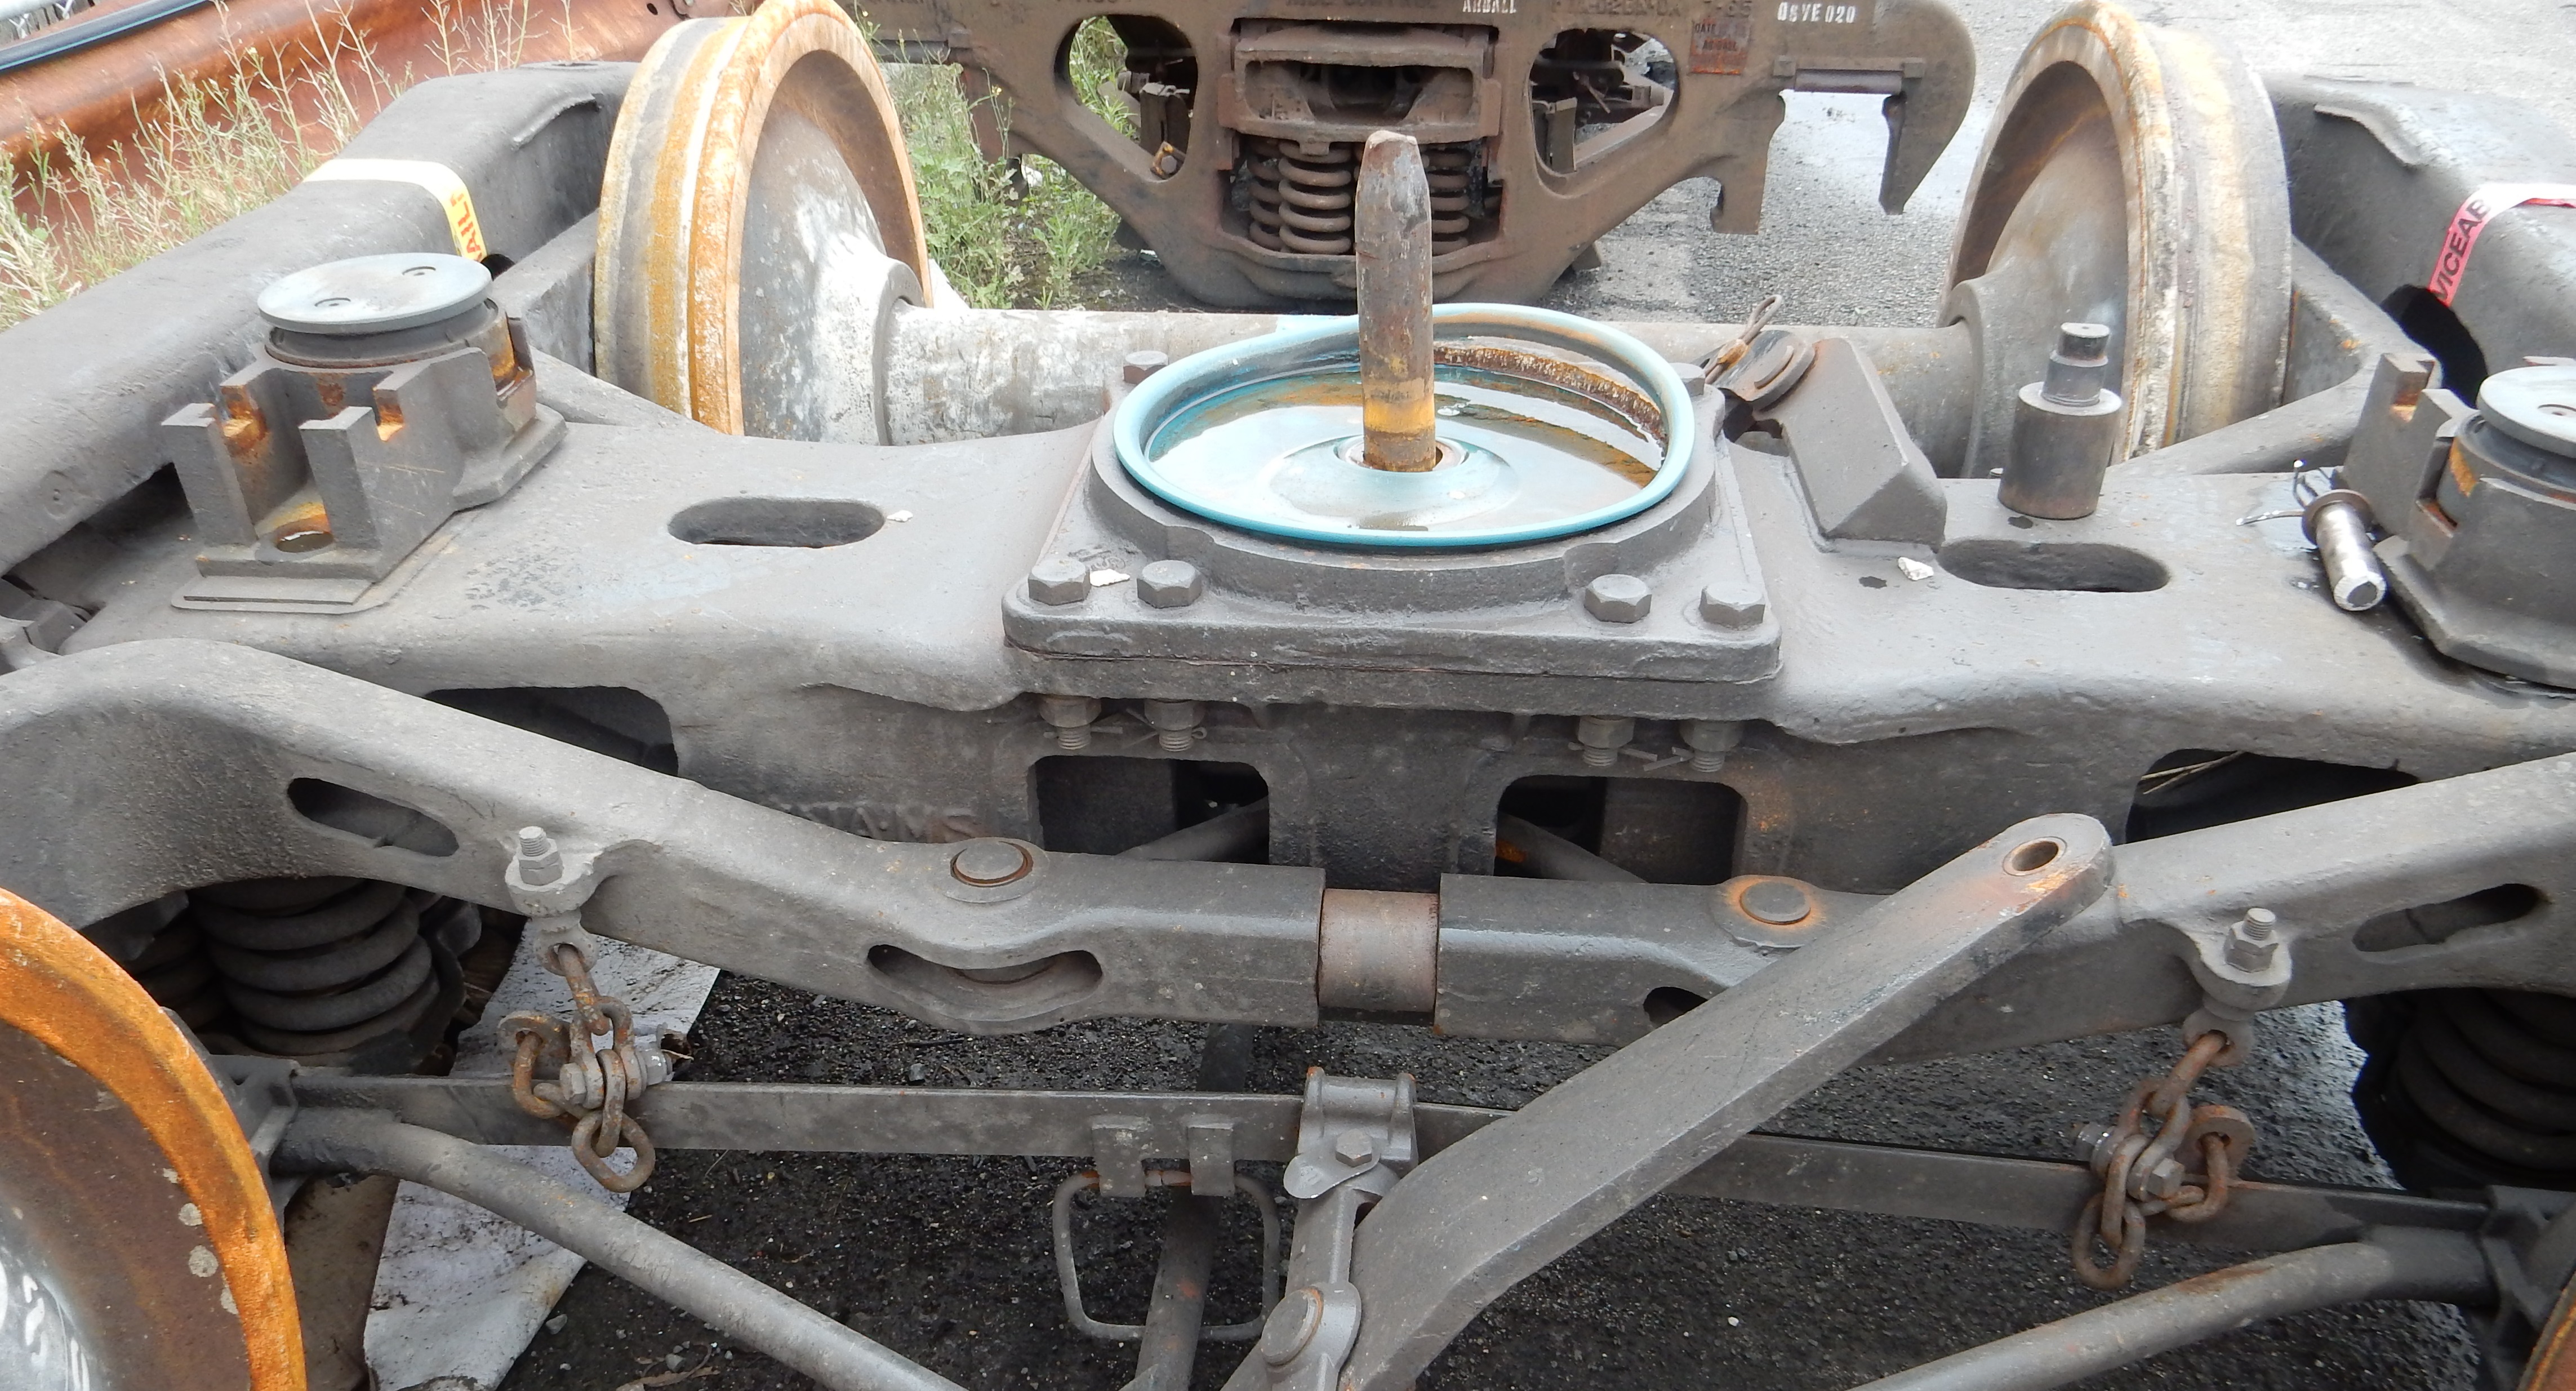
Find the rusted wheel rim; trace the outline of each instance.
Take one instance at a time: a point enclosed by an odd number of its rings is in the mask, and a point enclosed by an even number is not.
[[[1954,246],[1948,316],[1976,326],[1985,361],[1975,471],[2000,467],[2014,389],[2042,376],[2058,322],[2088,318],[2112,324],[2131,454],[2219,428],[2273,406],[2279,388],[2290,308],[2289,227],[2285,170],[2269,99],[2242,59],[2199,35],[2142,24],[2116,4],[2082,2],[2059,14],[2033,39],[2016,68],[1986,139]]]
[[[285,1251],[259,1166],[222,1091],[187,1039],[134,980],[92,944],[32,904],[0,891],[0,1190],[0,1252],[11,1304],[42,1302],[69,1336],[40,1350],[52,1362],[24,1367],[43,1387],[45,1366],[86,1360],[86,1373],[59,1385],[304,1391],[300,1330]],[[12,1333],[36,1333],[23,1308],[10,1309]],[[38,1356],[39,1350],[12,1346],[10,1356]]]
[[[875,437],[871,429],[835,418],[868,412],[876,399],[864,375],[885,287],[862,292],[863,304],[847,304],[853,259],[895,262],[892,294],[917,298],[929,271],[911,166],[885,80],[852,20],[830,0],[771,0],[748,18],[697,20],[674,27],[645,56],[619,115],[602,192],[594,294],[595,360],[604,378],[720,430],[798,438]]]

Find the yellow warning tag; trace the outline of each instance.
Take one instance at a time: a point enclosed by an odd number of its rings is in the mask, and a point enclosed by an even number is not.
[[[448,220],[456,254],[480,261],[487,253],[469,191],[454,170],[433,161],[356,158],[340,158],[327,161],[307,176],[307,181],[363,181],[407,183],[426,191],[440,204]]]

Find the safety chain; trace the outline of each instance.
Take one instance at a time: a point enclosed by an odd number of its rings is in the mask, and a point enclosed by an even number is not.
[[[632,1192],[650,1179],[657,1156],[644,1127],[625,1108],[653,1082],[668,1078],[669,1060],[659,1049],[639,1050],[633,1038],[630,1013],[623,999],[598,992],[587,953],[575,942],[555,944],[546,966],[565,978],[573,999],[573,1021],[535,1012],[515,1012],[500,1022],[500,1038],[515,1049],[511,1076],[513,1096],[520,1108],[539,1117],[570,1119],[574,1125],[569,1144],[575,1158],[602,1187],[614,1192]],[[622,1144],[635,1150],[635,1162],[622,1174],[606,1162]],[[540,1065],[556,1073],[553,1081],[535,1081]],[[643,1053],[648,1051],[661,1066],[648,1070]],[[604,1050],[594,1041],[604,1036],[611,1040]]]
[[[2087,1201],[2071,1233],[2071,1257],[2076,1276],[2091,1288],[2110,1292],[2131,1282],[2144,1252],[2147,1218],[2162,1215],[2183,1223],[2202,1223],[2221,1215],[2256,1136],[2253,1124],[2242,1112],[2220,1104],[2193,1105],[2187,1093],[2209,1067],[2241,1061],[2243,1049],[2230,1053],[2230,1035],[2215,1030],[2198,1035],[2169,1074],[2140,1080],[2113,1126],[2086,1126],[2082,1138],[2090,1145],[2089,1166],[2103,1179],[2102,1190]],[[2096,1246],[2113,1254],[2107,1266],[2097,1261]],[[2156,1126],[2152,1133],[2141,1127],[2149,1120]]]

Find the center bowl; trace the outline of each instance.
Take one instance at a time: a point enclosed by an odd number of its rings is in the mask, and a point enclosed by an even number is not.
[[[1490,527],[1435,531],[1322,525],[1294,516],[1264,515],[1207,495],[1159,467],[1150,450],[1161,427],[1213,398],[1252,384],[1326,375],[1346,376],[1357,369],[1358,319],[1343,317],[1193,354],[1150,376],[1120,403],[1112,419],[1112,439],[1120,464],[1140,486],[1170,505],[1255,534],[1342,546],[1460,549],[1517,545],[1579,534],[1634,516],[1661,501],[1680,483],[1690,463],[1695,420],[1689,395],[1673,365],[1626,333],[1572,315],[1515,305],[1453,304],[1433,309],[1435,341],[1446,346],[1465,339],[1498,340],[1505,346],[1528,344],[1574,353],[1627,379],[1623,382],[1561,359],[1527,356],[1534,373],[1486,365],[1495,378],[1521,377],[1537,388],[1589,396],[1607,406],[1611,395],[1640,403],[1652,418],[1633,422],[1661,445],[1651,476],[1641,487],[1611,502],[1558,516]]]

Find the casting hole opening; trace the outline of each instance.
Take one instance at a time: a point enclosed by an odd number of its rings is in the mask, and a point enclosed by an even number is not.
[[[1497,804],[1497,818],[1514,817],[1652,883],[1713,885],[1731,878],[1743,808],[1741,795],[1723,783],[1679,779],[1546,776],[1525,777],[1510,784]],[[1493,873],[1509,877],[1562,877],[1544,872],[1544,858],[1498,834]],[[1641,730],[1640,746],[1659,747],[1645,736],[1652,731]]]
[[[2161,588],[2170,580],[2166,567],[2149,555],[2123,547],[2097,543],[2020,543],[1994,539],[1971,539],[1951,543],[1938,551],[1938,560],[1947,572],[1983,587],[2030,590],[2121,593],[2150,592]]]
[[[2180,750],[2157,759],[2139,779],[2125,827],[2125,840],[2144,840],[2409,786],[2418,780],[2399,771],[2259,755],[2241,751]]]
[[[1042,845],[1049,850],[1114,856],[1267,802],[1268,789],[1258,770],[1240,763],[1103,756],[1064,755],[1039,759],[1033,771]],[[1267,822],[1254,817],[1237,817],[1231,822],[1241,833],[1221,843],[1198,846],[1223,863],[1268,863]]]
[[[2363,952],[2377,952],[2440,943],[2464,931],[2516,922],[2537,912],[2548,900],[2534,887],[2518,883],[2497,885],[2455,898],[2383,914],[2366,921],[2353,934],[2354,945]]]
[[[2433,354],[2441,368],[2441,386],[2472,402],[2489,371],[2483,350],[2453,309],[2423,287],[2404,286],[2389,295],[2383,305],[2409,338]]]
[[[679,769],[671,718],[659,703],[633,689],[614,687],[573,688],[503,688],[439,690],[427,695],[433,702],[665,774],[676,774]]]
[[[1642,1003],[1642,1008],[1654,1026],[1660,1027],[1671,1022],[1706,1002],[1707,997],[1685,989],[1667,986],[1655,988],[1649,992]]]
[[[1179,173],[1188,155],[1191,116],[1198,84],[1198,67],[1193,47],[1181,29],[1160,17],[1136,15],[1104,15],[1085,19],[1070,32],[1060,59],[1061,75],[1082,104],[1143,150],[1156,177],[1169,178]]]
[[[286,792],[292,806],[307,820],[382,847],[396,848],[432,857],[450,857],[458,847],[458,838],[448,826],[414,808],[322,778],[293,779]]]
[[[979,968],[947,967],[889,943],[870,948],[868,963],[900,991],[949,1016],[963,1021],[998,1025],[1027,1021],[1073,1004],[1098,990],[1104,977],[1098,959],[1088,951],[1065,951],[1031,962]]]
[[[1552,172],[1566,174],[1659,123],[1669,112],[1678,76],[1674,56],[1663,43],[1645,35],[1614,29],[1580,29],[1560,31],[1532,64],[1528,99],[1541,162]]]
[[[712,500],[688,507],[673,517],[668,528],[674,538],[693,545],[805,548],[825,548],[851,544],[875,534],[885,524],[881,511],[870,505],[850,500],[737,497]]]
[[[2010,873],[2026,875],[2037,871],[2056,861],[2066,848],[2063,842],[2052,838],[2043,838],[2024,843],[2013,850],[2005,858],[2005,866]]]

